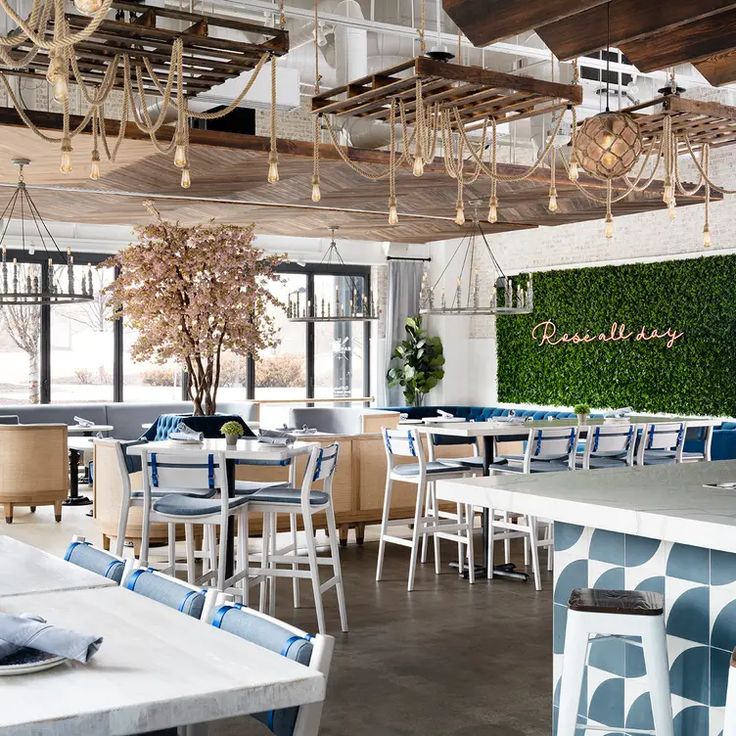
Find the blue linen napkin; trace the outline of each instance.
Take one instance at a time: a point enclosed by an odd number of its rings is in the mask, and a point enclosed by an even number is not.
[[[88,662],[98,651],[103,641],[102,637],[89,635],[48,624],[43,618],[26,614],[19,616],[0,613],[0,661],[24,648],[31,648],[84,663]]]

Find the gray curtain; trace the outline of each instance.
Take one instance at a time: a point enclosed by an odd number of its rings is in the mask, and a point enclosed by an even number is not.
[[[385,374],[389,367],[390,357],[395,347],[404,339],[405,333],[404,324],[407,317],[417,314],[419,310],[421,284],[424,262],[417,260],[390,260],[388,266],[388,291],[385,340],[383,344],[383,355],[379,355],[379,376],[377,376],[377,402],[379,406],[397,406],[405,404],[400,386],[389,388],[385,379]]]

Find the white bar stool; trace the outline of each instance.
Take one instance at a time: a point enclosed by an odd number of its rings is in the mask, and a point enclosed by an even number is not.
[[[729,670],[724,725],[722,736],[736,736],[736,649],[734,649],[731,657]]]
[[[605,639],[626,637],[627,643],[642,647],[647,674],[655,731],[636,731],[637,734],[655,734],[659,736],[673,736],[673,720],[670,691],[663,598],[660,594],[648,591],[601,590],[587,589],[574,589],[569,600],[560,696],[557,736],[575,736],[576,732],[622,730],[603,725],[579,722],[578,709],[585,667],[590,643]],[[630,641],[627,637],[638,637],[642,642]]]

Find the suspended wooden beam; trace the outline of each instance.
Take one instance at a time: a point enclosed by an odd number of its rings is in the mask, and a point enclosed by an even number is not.
[[[605,0],[443,0],[444,10],[475,46],[484,46],[493,42],[564,18],[598,5],[605,4]]]
[[[610,4],[610,44],[617,47],[624,43],[639,41],[661,34],[666,34],[680,26],[710,17],[736,8],[736,3],[729,0],[698,0],[697,5],[691,0],[670,0],[664,5],[658,2],[642,2],[638,0],[612,0]],[[538,35],[559,59],[567,60],[605,48],[608,42],[608,8],[603,4],[535,29]],[[661,39],[669,44],[668,35],[663,35]]]
[[[721,86],[736,81],[736,50],[731,50],[714,56],[695,64],[696,68],[706,79],[712,86]]]
[[[659,34],[638,40],[619,44],[620,49],[640,71],[647,72],[666,68],[677,64],[704,60],[716,54],[736,47],[736,7],[727,11],[709,16],[690,23],[684,24],[666,33]]]

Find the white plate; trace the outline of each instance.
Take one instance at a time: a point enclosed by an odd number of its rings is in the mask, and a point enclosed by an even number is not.
[[[169,436],[169,439],[174,442],[184,444],[201,444],[202,440],[196,438],[186,439],[181,439]]]
[[[6,659],[10,664],[4,664],[0,663],[0,676],[12,676],[29,674],[46,670],[56,667],[67,661],[65,657],[55,655],[27,648]]]

